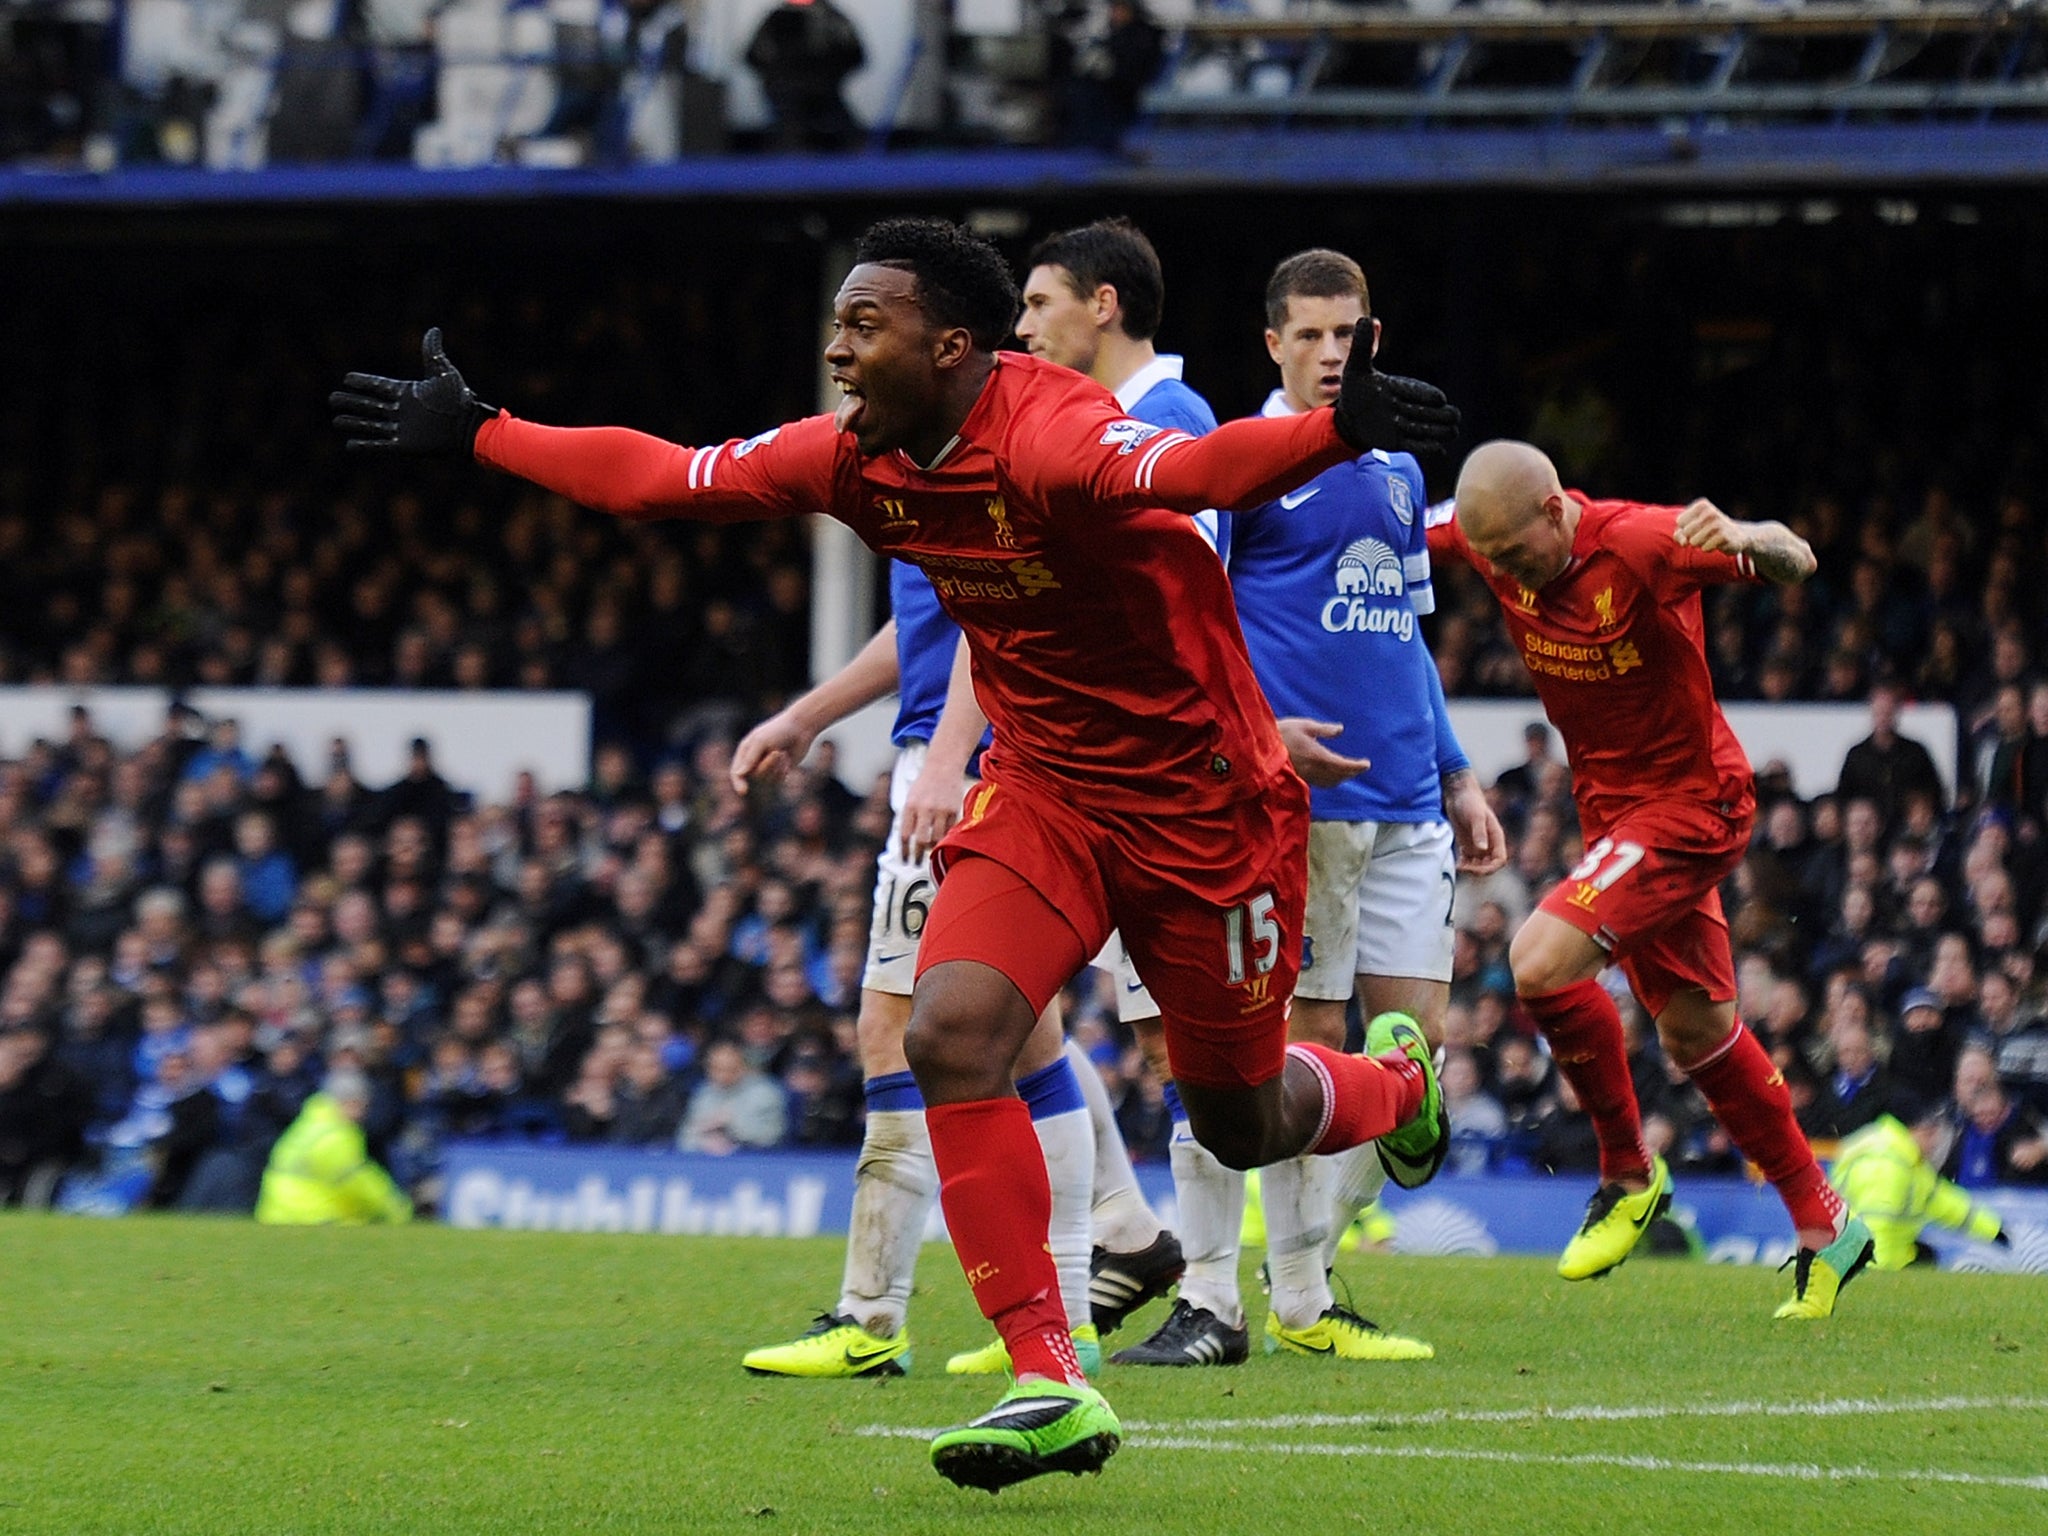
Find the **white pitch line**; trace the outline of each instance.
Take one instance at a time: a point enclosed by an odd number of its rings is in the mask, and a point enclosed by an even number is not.
[[[1349,1427],[1429,1427],[1453,1423],[1610,1422],[1684,1418],[1796,1418],[1970,1412],[1987,1410],[2048,1411],[2048,1397],[1947,1397],[1916,1399],[1830,1399],[1799,1403],[1740,1402],[1617,1406],[1593,1405],[1553,1407],[1543,1405],[1495,1410],[1435,1410],[1395,1414],[1384,1413],[1283,1415],[1249,1418],[1216,1418],[1159,1423],[1132,1421],[1126,1427],[1134,1431],[1186,1432],[1191,1431]]]
[[[1125,1427],[1135,1433],[1355,1427],[1431,1427],[1454,1423],[1611,1422],[1673,1418],[1804,1417],[1870,1416],[1987,1411],[2048,1411],[2048,1397],[1948,1397],[1913,1399],[1828,1399],[1799,1403],[1736,1402],[1680,1404],[1544,1406],[1491,1410],[1431,1410],[1414,1413],[1385,1413],[1285,1415],[1249,1418],[1217,1418],[1164,1422],[1130,1420]],[[855,1431],[864,1437],[927,1438],[940,1432],[940,1427],[869,1425]]]
[[[1596,1466],[1648,1471],[1729,1475],[1825,1482],[1869,1481],[1920,1482],[1998,1487],[2048,1492],[2048,1476],[1983,1474],[1935,1469],[1898,1470],[1858,1466],[1838,1467],[1807,1463],[1695,1462],[1648,1456],[1617,1454],[1547,1454],[1443,1447],[1334,1444],[1259,1443],[1190,1437],[1136,1436],[1128,1443],[1136,1448],[1234,1453],[1447,1460],[1559,1467]]]

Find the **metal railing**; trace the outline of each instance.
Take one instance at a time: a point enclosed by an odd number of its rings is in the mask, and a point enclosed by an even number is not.
[[[1604,122],[1692,115],[1766,120],[1987,119],[2048,114],[2048,47],[2035,9],[1937,0],[1929,4],[1812,3],[1797,7],[1744,2],[1726,5],[1558,5],[1514,15],[1464,8],[1440,15],[1377,13],[1327,4],[1276,19],[1224,16],[1195,17],[1175,33],[1168,67],[1144,104],[1154,122],[1249,121]]]

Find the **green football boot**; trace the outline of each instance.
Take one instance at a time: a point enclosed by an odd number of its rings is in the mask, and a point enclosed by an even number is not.
[[[1774,1319],[1808,1320],[1828,1317],[1832,1313],[1838,1293],[1871,1262],[1875,1250],[1871,1232],[1861,1218],[1850,1216],[1836,1241],[1819,1250],[1801,1248],[1790,1263],[1795,1264],[1795,1294],[1776,1309]]]
[[[1653,1157],[1650,1185],[1640,1193],[1629,1193],[1620,1183],[1603,1183],[1591,1198],[1580,1230],[1570,1241],[1559,1261],[1558,1274],[1570,1281],[1604,1276],[1625,1261],[1651,1223],[1668,1209],[1671,1201],[1671,1183],[1668,1168],[1662,1157]]]
[[[1077,1475],[1099,1471],[1121,1443],[1122,1428],[1113,1410],[1095,1387],[1035,1380],[1014,1384],[991,1411],[970,1422],[942,1432],[930,1443],[934,1469],[957,1485],[996,1492],[1007,1486],[1056,1471]]]
[[[848,1315],[821,1314],[807,1332],[790,1343],[753,1349],[743,1357],[743,1366],[750,1374],[816,1378],[850,1378],[872,1376],[903,1376],[912,1364],[907,1329],[886,1340],[870,1334]]]
[[[1286,1352],[1365,1361],[1409,1361],[1434,1359],[1434,1348],[1428,1343],[1389,1332],[1344,1307],[1334,1305],[1326,1309],[1309,1327],[1297,1329],[1283,1327],[1276,1313],[1269,1312],[1265,1328],[1267,1353]]]
[[[983,1346],[953,1355],[947,1361],[946,1372],[955,1375],[984,1375],[1007,1374],[1011,1369],[1011,1361],[1003,1340],[998,1337]],[[1092,1376],[1100,1374],[1102,1355],[1098,1331],[1092,1323],[1073,1330],[1072,1337],[1076,1356],[1085,1374]]]
[[[1374,1145],[1390,1179],[1404,1189],[1415,1189],[1429,1182],[1442,1166],[1450,1141],[1449,1119],[1439,1084],[1434,1057],[1419,1024],[1407,1013],[1387,1012],[1375,1016],[1366,1027],[1365,1052],[1369,1055],[1405,1054],[1421,1068],[1425,1084],[1424,1102],[1415,1117],[1404,1125],[1379,1137]]]

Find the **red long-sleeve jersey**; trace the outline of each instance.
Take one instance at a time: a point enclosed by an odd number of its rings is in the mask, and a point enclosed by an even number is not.
[[[1128,418],[1110,393],[1082,375],[1020,354],[1003,353],[954,442],[928,467],[899,451],[866,458],[828,416],[809,417],[744,440],[691,449],[620,429],[549,429],[502,415],[478,433],[476,457],[598,509],[637,519],[677,517],[731,522],[821,512],[848,524],[876,551],[920,566],[973,649],[977,695],[996,732],[984,771],[1001,782],[1034,782],[1087,808],[1160,813],[1208,810],[1246,799],[1290,771],[1268,704],[1252,674],[1222,566],[1187,514],[1260,505],[1354,455],[1335,433],[1330,411],[1232,423],[1200,439]]]
[[[1529,671],[1546,712],[1565,742],[1587,838],[1599,837],[1625,810],[1647,802],[1674,801],[1716,806],[1723,815],[1745,814],[1753,802],[1752,770],[1715,697],[1704,648],[1700,592],[1705,585],[1758,579],[1749,557],[1702,550],[1676,542],[1678,508],[1591,499],[1568,491],[1582,509],[1568,567],[1539,591],[1532,591],[1475,556],[1453,516],[1432,517],[1428,535],[1432,558],[1464,561],[1483,577],[1501,602],[1511,638]]]

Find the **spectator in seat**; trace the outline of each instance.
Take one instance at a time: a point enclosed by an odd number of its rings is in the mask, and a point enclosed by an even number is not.
[[[785,1095],[772,1079],[750,1067],[738,1044],[723,1039],[710,1046],[704,1055],[704,1079],[692,1096],[676,1140],[681,1150],[725,1154],[741,1147],[764,1148],[776,1145],[783,1137],[786,1121]]]
[[[1138,115],[1141,96],[1158,76],[1164,59],[1163,33],[1139,0],[1109,0],[1105,25],[1099,34],[1083,37],[1073,51],[1070,76],[1066,83],[1064,138],[1072,143],[1113,151]]]
[[[659,1045],[640,1043],[627,1049],[616,1093],[616,1110],[609,1136],[613,1142],[630,1146],[666,1146],[675,1142],[689,1099],[668,1069]]]
[[[1116,1099],[1115,1119],[1134,1161],[1169,1161],[1174,1122],[1164,1094],[1164,1085],[1140,1052],[1134,1048],[1115,1070],[1113,1081],[1107,1074],[1104,1081]],[[1117,1084],[1123,1084],[1120,1098]]]
[[[783,1074],[789,1101],[790,1139],[792,1143],[810,1146],[857,1144],[861,1139],[859,1118],[862,1095],[858,1073],[843,1068],[836,1073],[831,1059],[823,1047],[806,1042],[793,1051]]]
[[[296,893],[297,875],[292,859],[279,848],[273,819],[262,811],[248,811],[237,818],[234,835],[237,866],[244,900],[253,916],[268,929],[282,922],[291,908]]]
[[[1441,1076],[1443,1098],[1450,1122],[1452,1142],[1448,1160],[1450,1171],[1460,1173],[1483,1172],[1491,1161],[1493,1148],[1507,1133],[1507,1118],[1499,1102],[1484,1091],[1479,1070],[1471,1051],[1461,1048],[1448,1052]]]
[[[2018,778],[2018,812],[2021,824],[2038,836],[2048,827],[2048,681],[2036,681],[2029,690],[2027,709],[2028,735],[2021,754]]]
[[[1975,1046],[1965,1049],[1957,1060],[1955,1078],[1957,1133],[1943,1172],[1964,1188],[1979,1188],[2002,1183],[2035,1183],[2048,1181],[2048,1136],[2039,1117],[2012,1100],[1998,1079],[1992,1054]]]
[[[1927,987],[1917,987],[1906,993],[1901,1002],[1898,1028],[1894,1033],[1889,1067],[1895,1086],[1923,1101],[1945,1097],[1953,1079],[1961,1037],[1949,1024],[1940,996]]]
[[[1505,797],[1502,812],[1505,824],[1518,829],[1526,810],[1539,796],[1542,771],[1547,765],[1559,761],[1552,754],[1553,730],[1545,721],[1532,721],[1525,725],[1523,731],[1525,760],[1501,772],[1495,782]]]
[[[1494,1094],[1503,1109],[1510,1132],[1527,1131],[1542,1114],[1553,1094],[1557,1076],[1548,1057],[1541,1052],[1527,1036],[1510,1033],[1497,1038],[1494,1048]]]
[[[1863,797],[1874,801],[1887,828],[1896,826],[1902,817],[1907,797],[1917,790],[1931,795],[1938,806],[1947,804],[1938,770],[1924,745],[1898,733],[1898,719],[1904,696],[1900,686],[1892,681],[1880,681],[1872,687],[1869,699],[1872,733],[1851,747],[1843,763],[1837,793],[1844,801]]]
[[[1977,794],[1982,803],[2015,813],[2023,802],[2022,768],[2029,739],[2028,709],[2025,689],[2016,681],[1999,685],[1994,695],[1991,717],[1973,736],[1971,752]]]
[[[832,0],[785,0],[764,17],[748,45],[744,60],[759,76],[773,115],[773,147],[782,150],[847,148],[854,142],[859,130],[842,97],[843,81],[867,61],[858,30]]]
[[[17,1028],[0,1033],[0,1206],[49,1204],[58,1175],[81,1160],[84,1150],[84,1133],[94,1111],[91,1085],[50,1051],[48,1038],[35,1029]]]
[[[375,811],[380,824],[387,827],[405,817],[419,818],[437,850],[445,845],[450,821],[461,808],[462,798],[438,772],[433,762],[431,745],[425,737],[411,740],[406,774],[380,794]]]
[[[1590,1115],[1585,1112],[1568,1079],[1559,1074],[1554,1096],[1550,1097],[1529,1129],[1532,1141],[1531,1162],[1542,1171],[1554,1174],[1596,1172],[1599,1167],[1599,1146]]]
[[[1852,1015],[1838,1018],[1828,1034],[1834,1057],[1834,1073],[1825,1081],[1802,1122],[1802,1128],[1815,1137],[1843,1137],[1868,1125],[1890,1109],[1894,1095],[1889,1075],[1877,1056],[1873,1037],[1867,1020]]]
[[[1979,985],[1979,1009],[1985,1032],[1979,1039],[1994,1055],[1997,1075],[2031,1112],[2048,1116],[2048,1019],[2025,1011],[2019,986],[2004,970],[1988,970]]]

